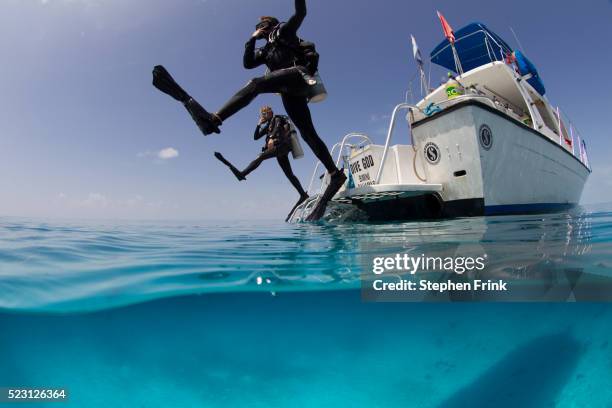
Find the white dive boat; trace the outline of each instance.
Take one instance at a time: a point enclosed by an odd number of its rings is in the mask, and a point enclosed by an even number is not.
[[[431,61],[455,72],[463,72],[430,92],[415,105],[404,103],[397,105],[392,113],[385,144],[376,144],[364,133],[350,133],[332,148],[332,155],[337,155],[337,165],[344,165],[348,181],[334,197],[332,201],[355,206],[364,211],[371,220],[393,220],[509,214],[558,211],[577,205],[590,172],[585,146],[577,131],[547,100],[544,87],[533,64],[518,51],[514,51],[498,36],[481,23],[472,23],[457,31],[454,51],[446,39],[431,52]],[[327,177],[322,177],[321,184],[312,198],[296,209],[290,218],[290,222],[299,222],[305,218],[326,186]],[[406,119],[410,128],[410,139],[404,144],[393,144],[395,122],[400,112],[407,112]],[[317,163],[311,180],[309,192],[322,167]]]

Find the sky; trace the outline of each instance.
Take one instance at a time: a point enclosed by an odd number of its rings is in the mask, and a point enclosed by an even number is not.
[[[264,95],[224,124],[221,135],[202,136],[181,106],[151,86],[151,68],[162,63],[188,91],[212,112],[251,78],[263,74],[264,68],[245,70],[242,66],[243,47],[260,15],[274,15],[285,21],[293,11],[293,0],[0,0],[0,192],[0,216],[141,219],[283,219],[298,197],[274,160],[266,162],[244,182],[237,182],[231,173],[212,156],[218,150],[239,167],[245,166],[261,150],[261,142],[251,140],[259,106],[268,104],[283,114],[279,96]],[[300,36],[315,42],[321,56],[320,71],[330,96],[325,102],[310,106],[316,127],[329,147],[349,131],[363,131],[382,144],[389,113],[401,101],[416,70],[411,53],[410,34],[414,34],[425,57],[443,37],[435,11],[440,10],[455,29],[473,21],[482,21],[514,47],[518,47],[509,27],[513,28],[525,52],[536,65],[547,88],[550,101],[568,114],[587,142],[593,171],[583,194],[583,203],[612,202],[612,148],[609,119],[612,109],[609,44],[612,39],[612,0],[573,2],[518,0],[510,2],[475,1],[423,1],[310,0]],[[306,187],[316,159],[306,147],[306,157],[291,164]],[[432,68],[432,83],[440,80],[444,71]],[[396,135],[399,144],[406,133]]]

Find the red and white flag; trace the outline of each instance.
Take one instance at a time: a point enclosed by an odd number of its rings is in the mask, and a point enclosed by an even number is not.
[[[454,32],[452,28],[441,13],[437,10],[437,14],[440,20],[445,36],[449,41],[452,44],[456,43],[455,42],[455,37]]]

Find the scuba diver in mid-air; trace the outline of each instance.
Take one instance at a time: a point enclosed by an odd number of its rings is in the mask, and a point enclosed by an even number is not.
[[[279,164],[285,175],[301,196],[289,213],[285,221],[287,221],[298,206],[308,198],[308,194],[304,190],[299,180],[293,173],[288,156],[291,151],[295,157],[302,153],[298,146],[292,145],[292,134],[294,131],[287,117],[280,115],[275,115],[269,106],[263,106],[260,111],[261,114],[259,122],[255,130],[254,139],[257,140],[265,136],[265,144],[257,158],[253,161],[242,171],[238,170],[234,165],[224,158],[222,154],[218,152],[214,153],[215,157],[229,168],[239,181],[246,180],[246,176],[259,167],[262,162],[271,158],[276,157]]]
[[[245,68],[252,69],[265,64],[269,72],[262,76],[253,79],[239,91],[220,109],[215,113],[209,113],[192,97],[177,84],[163,66],[156,66],[153,71],[153,85],[163,92],[182,102],[203,134],[220,133],[220,127],[223,122],[246,106],[261,93],[280,93],[285,110],[292,121],[299,130],[302,137],[329,173],[329,184],[306,220],[311,221],[320,219],[324,214],[328,202],[347,180],[343,170],[337,168],[325,144],[315,130],[308,105],[309,97],[313,97],[313,90],[317,85],[318,55],[313,44],[302,40],[297,36],[297,32],[306,15],[306,7],[305,0],[295,0],[295,14],[285,23],[280,23],[278,19],[268,16],[261,17],[255,31],[246,44],[243,62]],[[266,39],[266,44],[260,48],[254,48],[258,39]]]

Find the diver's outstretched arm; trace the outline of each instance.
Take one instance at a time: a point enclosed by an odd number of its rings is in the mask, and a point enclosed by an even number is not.
[[[306,0],[295,0],[295,13],[288,21],[284,26],[283,29],[287,34],[296,34],[303,21],[306,16],[307,12],[306,7]]]

